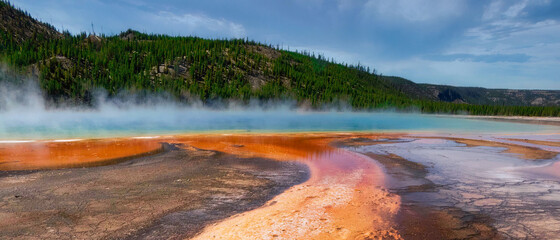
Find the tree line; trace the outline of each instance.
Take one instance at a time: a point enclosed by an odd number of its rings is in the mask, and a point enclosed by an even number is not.
[[[169,93],[179,101],[197,99],[208,102],[232,99],[247,103],[250,99],[271,100],[295,100],[299,103],[307,103],[316,108],[330,104],[344,102],[356,109],[394,109],[402,111],[417,110],[427,113],[438,113],[492,115],[560,116],[560,108],[554,107],[479,105],[452,103],[413,98],[396,89],[367,67],[342,64],[308,52],[291,52],[245,39],[204,39],[196,37],[173,37],[164,35],[146,34],[130,30],[114,36],[96,36],[83,33],[75,35],[65,32],[61,38],[50,38],[37,34],[23,42],[17,42],[9,32],[0,31],[0,56],[3,62],[22,70],[36,68],[40,74],[40,86],[46,98],[55,103],[61,101],[91,105],[93,92],[100,88],[105,89],[111,98],[123,91],[133,93]]]

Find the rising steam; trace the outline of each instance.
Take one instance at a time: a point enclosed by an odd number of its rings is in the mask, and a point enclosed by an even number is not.
[[[294,102],[264,102],[253,101],[247,105],[234,102],[225,102],[222,106],[210,108],[204,106],[199,102],[179,103],[164,95],[137,98],[134,94],[121,93],[118,97],[109,98],[101,91],[95,96],[95,107],[52,107],[45,101],[35,79],[12,74],[1,71],[0,78],[0,140],[30,139],[81,138],[98,138],[102,137],[155,135],[210,131],[380,131],[438,131],[455,132],[459,131],[504,132],[514,130],[518,132],[529,131],[535,132],[544,131],[558,131],[553,127],[461,119],[453,119],[417,114],[406,114],[390,112],[363,112],[341,111],[340,105],[332,109],[326,108],[319,112],[305,111]]]

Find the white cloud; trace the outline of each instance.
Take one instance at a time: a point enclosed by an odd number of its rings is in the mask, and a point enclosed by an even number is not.
[[[522,63],[500,62],[489,64],[483,62],[465,61],[450,61],[446,62],[438,61],[434,61],[418,58],[412,58],[410,59],[392,62],[382,61],[378,65],[380,72],[386,75],[394,75],[404,77],[416,82],[423,83],[442,84],[460,86],[472,86],[492,88],[533,89],[555,89],[560,90],[560,81],[553,76],[560,76],[560,71],[557,67],[560,61],[543,62],[535,63]]]
[[[492,1],[485,9],[483,13],[482,18],[484,20],[488,20],[493,19],[500,15],[502,12],[503,2],[501,1]]]
[[[510,5],[506,4],[508,3],[501,0],[494,0],[485,8],[482,16],[482,20],[486,21],[495,19],[504,18],[513,18],[519,16],[528,4],[528,1],[526,0]]]
[[[507,1],[501,0],[493,0],[490,4],[485,7],[482,17],[482,20],[486,21],[500,19],[515,18],[526,14],[525,9],[529,6],[547,5],[550,4],[550,0],[536,0],[528,1],[530,0],[525,0],[518,2]]]
[[[380,17],[385,20],[396,21],[403,19],[410,22],[421,22],[457,16],[461,15],[465,5],[463,1],[437,0],[381,0],[383,1],[375,0],[368,0],[363,7],[364,15],[371,17]]]
[[[194,14],[188,13],[180,15],[164,11],[160,11],[155,18],[165,25],[180,28],[173,30],[177,32],[184,32],[193,34],[203,32],[224,36],[224,35],[237,38],[246,37],[246,31],[243,25],[225,20],[226,19],[218,19],[209,17],[203,14]]]
[[[529,60],[526,64],[535,68],[539,64],[543,64],[543,67],[552,62],[558,65],[558,52],[560,52],[560,22],[556,20],[550,19],[541,20],[537,21],[525,16],[527,7],[532,4],[542,5],[548,3],[545,1],[526,1],[514,3],[499,1],[494,1],[486,7],[482,16],[480,25],[466,30],[462,39],[456,42],[450,47],[441,53],[446,54],[502,55],[504,56],[509,55],[522,54],[530,56]],[[521,74],[522,70],[518,69],[510,69]],[[550,73],[558,75],[558,71]],[[530,75],[539,75],[531,73]]]
[[[359,63],[363,65],[373,67],[372,65],[369,65],[363,62],[364,61],[360,62],[361,56],[358,54],[353,53],[338,49],[335,49],[323,46],[286,46],[285,49],[292,51],[298,51],[300,52],[305,51],[315,53],[315,55],[321,55],[330,61],[332,58],[338,63],[358,64]]]
[[[518,16],[522,13],[523,9],[527,6],[527,0],[526,0],[519,3],[513,5],[508,8],[504,13],[505,16],[511,18],[517,17]]]
[[[507,19],[503,20],[502,19],[494,21],[472,28],[468,29],[464,32],[466,37],[475,38],[481,40],[493,40],[491,41],[501,40],[509,38],[518,33],[557,26],[558,26],[559,22],[554,20],[546,20],[535,22],[531,22],[523,20],[513,19]],[[534,36],[539,38],[543,38],[543,36]],[[558,35],[554,31],[552,35]]]

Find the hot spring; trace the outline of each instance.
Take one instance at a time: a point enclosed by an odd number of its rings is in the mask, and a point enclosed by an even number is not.
[[[213,110],[198,108],[160,106],[158,107],[134,107],[123,109],[115,107],[107,107],[96,110],[62,110],[24,109],[0,112],[0,140],[54,139],[115,137],[165,135],[204,132],[327,132],[336,131],[403,132],[468,133],[543,133],[558,132],[559,126],[527,124],[435,115],[397,113],[387,112],[317,112],[297,111],[286,109],[265,110],[259,109]]]

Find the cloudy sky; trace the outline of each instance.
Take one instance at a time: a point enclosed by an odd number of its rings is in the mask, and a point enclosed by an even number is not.
[[[560,1],[548,0],[515,1],[499,0],[342,0],[210,0],[198,1],[160,0],[156,1],[138,0],[12,0],[13,4],[27,11],[32,15],[59,28],[75,33],[92,31],[91,23],[97,33],[116,34],[129,28],[149,33],[159,33],[173,35],[193,35],[211,38],[247,38],[266,43],[277,44],[286,49],[303,49],[321,53],[338,61],[369,66],[383,74],[401,76],[417,82],[467,86],[479,86],[493,88],[560,89]]]

